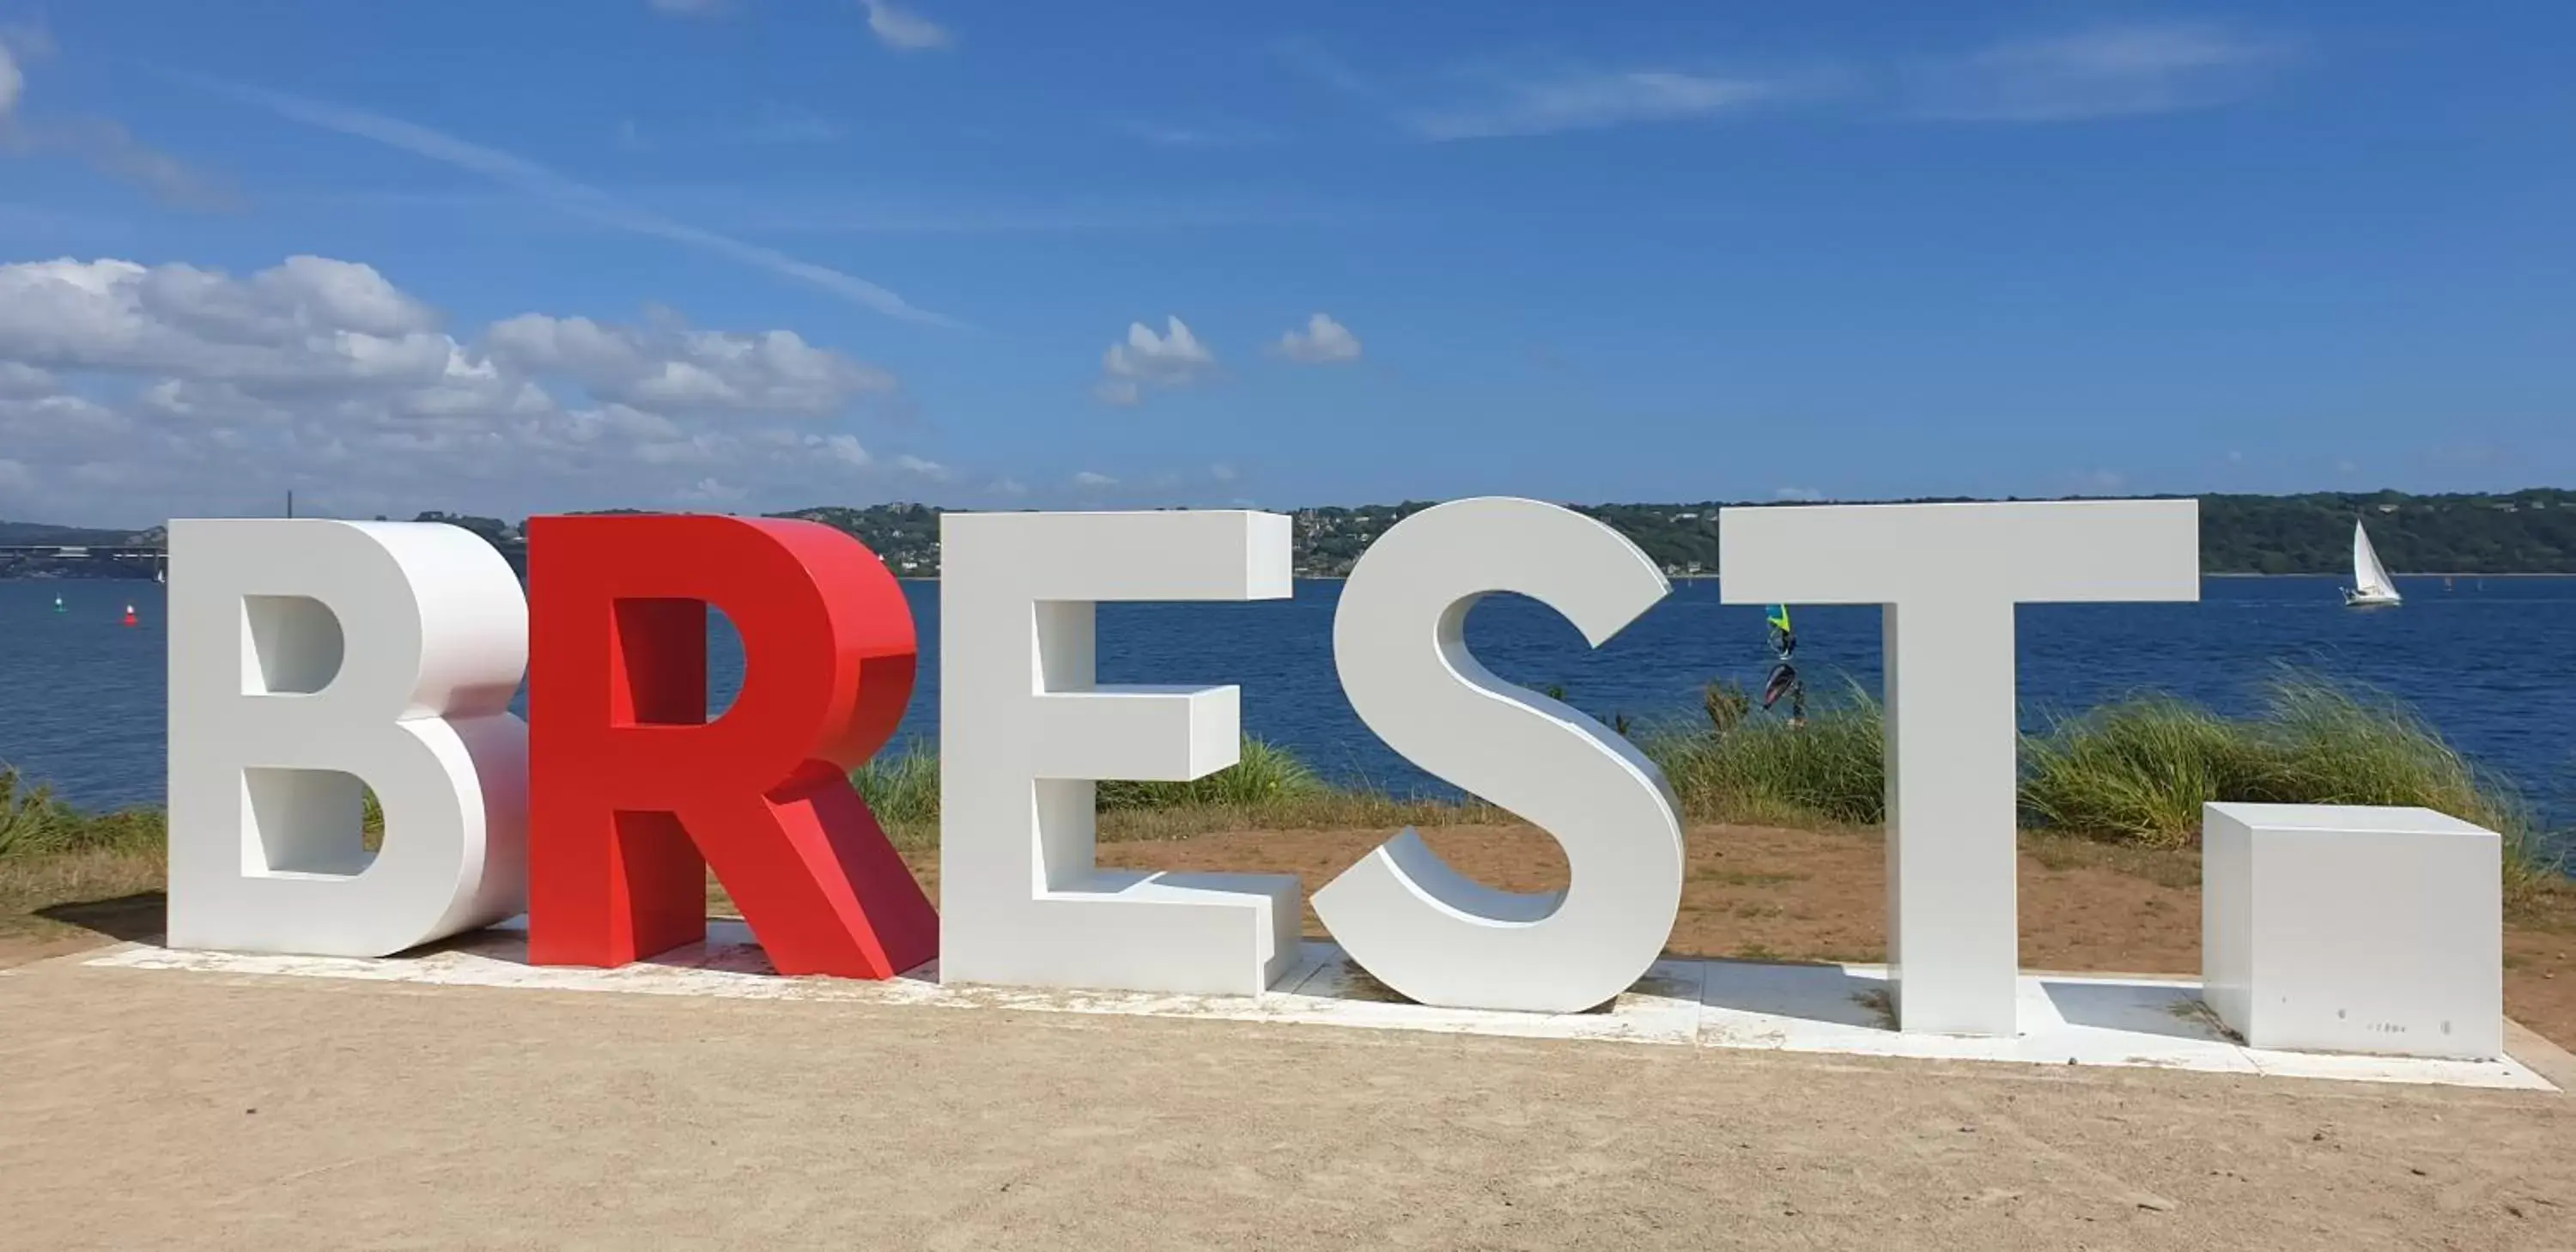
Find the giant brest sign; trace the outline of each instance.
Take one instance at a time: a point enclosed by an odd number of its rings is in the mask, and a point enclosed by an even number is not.
[[[1095,864],[1095,781],[1199,779],[1238,760],[1242,698],[1237,687],[1115,686],[1096,681],[1099,602],[1278,599],[1290,595],[1290,518],[1230,511],[948,514],[943,520],[940,901],[934,910],[847,776],[890,738],[912,691],[917,639],[900,587],[858,540],[815,523],[691,516],[544,517],[531,523],[527,591],[481,539],[443,524],[278,520],[177,521],[170,530],[170,944],[179,947],[377,958],[525,914],[533,963],[616,967],[703,938],[705,873],[723,883],[780,973],[884,979],[936,962],[944,982],[1257,995],[1294,964],[1304,901],[1293,877],[1110,871]],[[1666,580],[1631,542],[1578,512],[1527,500],[1482,497],[1429,508],[1398,523],[1360,560],[1341,595],[1332,640],[1342,688],[1369,729],[1428,772],[1529,820],[1563,846],[1569,883],[1544,895],[1499,891],[1457,871],[1406,830],[1315,891],[1314,910],[1351,959],[1408,998],[1453,1007],[1572,1013],[1616,997],[1657,959],[1679,909],[1685,832],[1671,788],[1634,745],[1578,710],[1496,678],[1465,646],[1464,620],[1481,596],[1517,592],[1553,607],[1598,647],[1667,594]],[[1741,508],[1719,514],[1724,600],[1882,605],[1886,675],[1890,962],[1905,1030],[2013,1034],[2016,964],[2013,613],[2022,602],[2197,599],[2197,504],[2186,500]],[[705,645],[708,610],[722,611],[744,639],[746,680],[732,707],[708,719]],[[383,805],[382,846],[365,848],[357,815],[362,786]],[[523,674],[531,691],[527,725],[507,711]]]

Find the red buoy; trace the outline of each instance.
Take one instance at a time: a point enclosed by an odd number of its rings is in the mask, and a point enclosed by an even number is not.
[[[131,627],[138,625],[138,620],[134,606],[129,604],[126,608],[122,623],[124,626]]]

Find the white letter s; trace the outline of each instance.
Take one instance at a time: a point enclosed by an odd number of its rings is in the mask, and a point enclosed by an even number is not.
[[[1676,802],[1660,771],[1632,745],[1580,711],[1497,679],[1469,653],[1462,634],[1468,613],[1485,594],[1514,591],[1562,612],[1597,648],[1668,593],[1670,585],[1641,550],[1609,526],[1562,507],[1514,498],[1478,498],[1439,505],[1404,519],[1376,542],[1353,569],[1337,608],[1334,640],[1338,674],[1355,711],[1376,735],[1427,772],[1532,821],[1562,844],[1570,871],[1567,891],[1534,895],[1498,891],[1456,873],[1410,827],[1312,896],[1317,914],[1353,959],[1386,985],[1424,1004],[1569,1013],[1602,1004],[1632,985],[1661,954],[1677,915],[1683,876],[1683,839]]]

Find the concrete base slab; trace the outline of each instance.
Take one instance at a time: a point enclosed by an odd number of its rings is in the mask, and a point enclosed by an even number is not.
[[[1892,1028],[1886,970],[1875,966],[1666,959],[1615,1001],[1585,1013],[1543,1014],[1437,1008],[1412,1003],[1375,982],[1331,943],[1306,942],[1294,967],[1259,998],[940,985],[935,963],[884,982],[778,977],[742,922],[715,919],[705,940],[617,970],[529,966],[523,928],[516,922],[398,956],[376,960],[184,951],[130,943],[88,960],[88,966],[566,991],[874,1003],[1268,1022],[1449,1033],[2054,1065],[2145,1066],[2236,1074],[2551,1091],[2558,1088],[2520,1061],[2474,1062],[2255,1050],[2233,1041],[2202,1004],[2197,981],[2126,976],[2023,975],[2017,984],[2018,1037],[1992,1038],[1906,1034]]]

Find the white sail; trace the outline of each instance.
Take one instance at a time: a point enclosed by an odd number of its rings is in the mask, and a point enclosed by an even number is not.
[[[2399,596],[2385,568],[2380,561],[2361,523],[2356,520],[2353,554],[2355,583],[2353,598],[2357,600],[2396,602]]]

